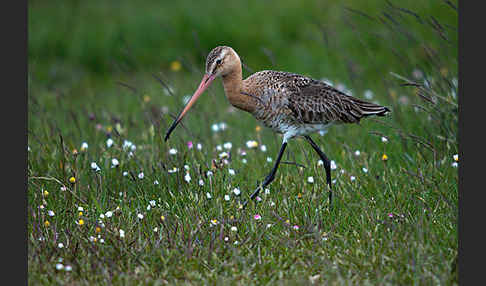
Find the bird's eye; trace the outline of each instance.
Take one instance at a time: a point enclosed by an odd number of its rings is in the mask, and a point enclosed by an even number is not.
[[[222,60],[220,59],[219,58],[216,62],[217,65],[221,64]]]

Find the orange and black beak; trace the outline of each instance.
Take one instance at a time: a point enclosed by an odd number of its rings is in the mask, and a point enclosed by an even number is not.
[[[216,76],[215,75],[211,75],[205,74],[199,86],[193,95],[184,108],[173,123],[172,124],[168,130],[165,137],[165,141],[167,141],[171,133],[182,119],[188,111],[200,96],[211,84],[214,80]]]

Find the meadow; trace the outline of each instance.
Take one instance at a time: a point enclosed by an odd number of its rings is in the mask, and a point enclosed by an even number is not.
[[[273,1],[143,1],[50,1],[28,2],[28,144],[27,187],[28,285],[163,285],[167,284],[186,285],[457,285],[458,246],[458,116],[457,3],[453,1]],[[359,125],[335,125],[324,135],[317,133],[311,136],[332,161],[333,201],[329,206],[324,166],[304,139],[291,140],[273,183],[243,210],[240,206],[271,170],[281,144],[281,137],[259,124],[251,115],[230,106],[219,80],[201,97],[166,143],[164,133],[200,83],[207,53],[218,45],[231,45],[243,60],[245,77],[258,70],[273,69],[303,74],[326,82],[354,96],[388,106],[392,111],[388,116],[364,119]]]

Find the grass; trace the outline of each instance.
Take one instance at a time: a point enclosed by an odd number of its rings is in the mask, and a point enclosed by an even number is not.
[[[94,3],[55,1],[44,3],[29,1],[28,148],[28,284],[126,284],[133,285],[188,284],[357,284],[362,285],[411,284],[457,284],[457,260],[458,176],[454,154],[458,154],[457,129],[457,13],[449,2],[414,2],[404,6],[385,1],[328,3],[272,1],[218,4],[210,2],[191,5],[183,0],[171,4],[147,1],[135,9],[129,1]],[[337,166],[332,172],[334,195],[332,208],[328,204],[324,170],[313,150],[303,139],[291,140],[274,182],[260,196],[261,202],[251,202],[245,211],[237,209],[271,169],[282,139],[260,125],[248,114],[231,108],[218,81],[205,93],[166,143],[162,140],[166,130],[183,105],[184,97],[193,93],[203,72],[205,53],[221,42],[231,43],[246,63],[245,75],[268,67],[327,79],[363,99],[366,91],[372,91],[372,100],[390,107],[393,112],[386,118],[367,119],[358,125],[333,126],[326,135],[312,136]],[[225,123],[225,130],[213,131],[212,126]],[[256,140],[258,148],[248,148],[247,141]],[[181,70],[170,68],[174,61],[181,63]],[[231,8],[241,12],[236,16],[226,12]],[[120,163],[113,167],[114,157]]]

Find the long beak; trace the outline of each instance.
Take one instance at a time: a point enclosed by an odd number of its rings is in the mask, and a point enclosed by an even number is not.
[[[207,88],[212,83],[215,78],[215,75],[209,75],[205,74],[199,86],[189,101],[181,112],[176,119],[172,124],[168,130],[165,137],[165,141],[167,141],[171,133],[182,119],[188,111],[200,96]]]

